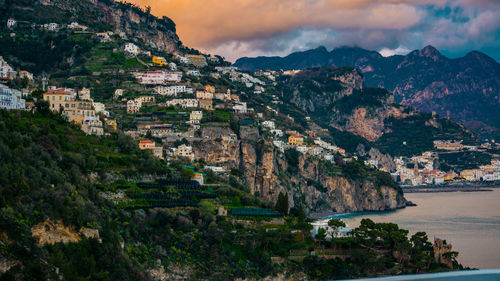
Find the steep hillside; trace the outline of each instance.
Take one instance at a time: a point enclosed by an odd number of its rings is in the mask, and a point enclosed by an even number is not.
[[[392,93],[384,89],[363,87],[363,77],[359,71],[351,67],[321,67],[319,68],[306,69],[292,76],[282,76],[280,82],[283,86],[281,92],[284,102],[293,107],[297,107],[319,124],[330,128],[333,132],[338,131],[362,137],[365,141],[357,141],[365,145],[380,148],[382,152],[394,155],[411,155],[420,153],[433,148],[432,140],[447,140],[460,139],[468,143],[476,142],[475,135],[458,123],[430,114],[422,113],[412,107],[396,104]],[[335,141],[343,147],[355,149],[352,144],[357,145],[354,138],[344,140],[334,136]]]
[[[168,53],[184,48],[177,35],[174,22],[166,17],[160,19],[153,16],[149,13],[129,4],[107,0],[48,0],[44,1],[34,0],[6,0],[4,4],[0,6],[0,21],[4,23],[10,18],[15,18],[17,22],[15,30],[8,30],[5,24],[0,25],[0,31],[2,55],[16,66],[38,74],[42,72],[49,73],[59,70],[65,70],[81,63],[81,57],[87,54],[92,46],[92,33],[111,31],[123,39],[151,49]],[[58,24],[61,29],[74,21],[86,26],[90,29],[68,36],[67,32],[47,32],[38,26],[52,22]],[[12,32],[16,36],[11,36]]]
[[[450,118],[459,121],[480,132],[493,135],[498,134],[500,127],[500,121],[497,113],[500,108],[500,64],[484,54],[474,51],[461,58],[451,59],[444,56],[432,46],[428,46],[421,50],[416,50],[405,56],[382,57],[379,53],[358,48],[345,47],[333,49],[330,53],[323,47],[303,52],[298,52],[282,58],[274,57],[242,58],[237,60],[234,65],[246,70],[269,69],[299,69],[311,67],[331,65],[338,66],[355,66],[363,73],[366,85],[372,87],[382,87],[394,92],[395,101],[402,104],[414,106],[425,112],[435,112],[441,116]]]

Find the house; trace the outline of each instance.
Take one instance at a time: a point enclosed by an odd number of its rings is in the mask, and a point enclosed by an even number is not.
[[[153,149],[151,148],[155,147],[155,142],[151,141],[152,140],[144,139],[146,140],[141,140],[139,144],[139,149],[143,150],[148,149]]]
[[[17,72],[4,60],[2,56],[0,56],[0,80],[10,80],[15,79],[16,75],[17,77]]]
[[[25,100],[21,98],[21,92],[13,89],[11,89],[5,85],[1,84],[0,85],[0,108],[7,109],[7,110],[20,109],[25,109],[26,105]]]
[[[150,150],[153,154],[156,157],[160,159],[164,159],[163,152],[163,148],[161,147],[156,147],[156,143],[150,140],[146,139],[145,140],[141,140],[139,143],[139,149],[144,150]]]
[[[104,32],[96,33],[96,37],[100,40],[100,42],[104,43],[105,42],[109,42],[111,41],[111,37],[110,36],[114,34],[112,31],[106,31],[108,32]]]
[[[101,113],[105,114],[105,104],[98,102],[93,102],[93,106],[96,112],[97,113]]]
[[[111,128],[114,131],[118,130],[117,129],[117,122],[118,121],[114,120],[107,119],[105,122],[107,127]]]
[[[291,135],[290,137],[289,135],[288,143],[291,145],[296,145],[298,146],[303,145],[304,141],[303,137],[299,135]]]
[[[203,112],[201,111],[192,111],[190,114],[190,118],[189,122],[192,124],[199,124],[203,116]]]
[[[304,145],[298,145],[295,147],[297,151],[303,153],[303,154],[308,152],[308,147]]]
[[[163,57],[153,56],[152,59],[153,64],[161,66],[167,65],[166,59]]]
[[[274,130],[275,128],[275,122],[271,120],[267,120],[263,122],[262,121],[262,126],[269,129]]]
[[[203,173],[195,172],[192,178],[192,180],[199,182],[200,185],[203,185],[204,183],[204,175]]]
[[[51,111],[55,111],[57,112],[62,109],[67,107],[66,106],[67,102],[76,100],[75,99],[75,95],[74,94],[69,92],[64,89],[54,89],[56,90],[51,90],[43,94],[43,99],[48,102],[49,102],[49,107]]]
[[[214,94],[215,92],[215,86],[207,85],[205,85],[204,90],[207,92]]]
[[[185,64],[189,64],[190,60],[186,57],[182,56],[178,54],[176,54],[176,57],[180,62]]]
[[[127,114],[133,114],[139,112],[141,107],[142,107],[142,100],[140,99],[135,99],[131,100],[128,100],[127,103]]]
[[[198,100],[196,99],[174,99],[166,102],[166,106],[179,106],[183,108],[197,108],[198,106]]]
[[[197,77],[201,76],[201,73],[197,70],[187,70],[186,73],[186,75],[196,76]]]
[[[78,93],[78,97],[82,100],[91,100],[90,91],[90,89],[86,88],[81,89]]]
[[[276,141],[273,141],[273,145],[279,149],[282,153],[284,153],[284,149],[285,145],[283,141],[278,140],[274,140]]]
[[[43,25],[43,29],[53,32],[57,32],[59,29],[59,25],[56,23],[48,23],[50,24],[45,24]]]
[[[14,18],[9,18],[7,21],[7,28],[10,29],[14,28],[17,22],[16,21]]]
[[[206,110],[213,110],[213,103],[211,99],[199,99],[199,107]]]
[[[202,91],[197,91],[196,94],[196,98],[199,99],[212,99],[214,98],[214,94],[212,92]]]
[[[173,149],[174,155],[174,156],[183,157],[190,158],[188,159],[194,160],[194,153],[191,146],[183,144],[182,144],[175,148]]]
[[[92,116],[85,116],[83,122],[81,126],[82,131],[89,135],[93,135],[102,136],[104,133],[102,122],[103,121],[100,121],[98,117]]]
[[[207,65],[207,64],[205,56],[201,55],[188,55],[184,56],[189,60],[189,63],[199,68],[200,67],[208,66]]]
[[[186,92],[187,90],[185,85],[175,85],[171,86],[158,86],[154,88],[154,90],[155,94],[156,94],[164,96],[177,96],[177,94]]]
[[[145,96],[140,96],[139,99],[140,99],[142,103],[154,103],[155,101],[155,100],[154,96],[147,95]]]
[[[165,84],[168,82],[180,82],[182,78],[182,72],[172,72],[160,70],[155,71],[137,72],[133,74],[136,79],[138,79],[141,84],[147,84],[158,85]]]
[[[140,53],[140,50],[138,46],[133,43],[129,43],[131,42],[125,44],[124,51],[133,55],[136,56]]]
[[[76,30],[85,31],[89,28],[88,27],[80,24],[77,22],[72,22],[71,24],[67,25],[67,28],[70,29]]]
[[[236,104],[233,106],[233,110],[237,113],[247,113],[247,107],[246,102],[243,102],[241,103]]]
[[[26,79],[30,81],[33,81],[33,74],[27,71],[23,70],[20,70],[18,74],[19,78],[24,79]]]
[[[226,172],[226,169],[223,167],[214,166],[210,166],[206,165],[208,166],[204,166],[204,169],[213,171],[215,173],[222,173]]]

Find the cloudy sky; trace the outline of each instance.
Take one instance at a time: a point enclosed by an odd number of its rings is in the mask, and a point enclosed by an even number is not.
[[[150,6],[153,15],[170,17],[176,23],[179,36],[185,45],[213,54],[219,54],[231,61],[243,56],[276,55],[285,55],[294,51],[311,49],[322,45],[330,49],[343,45],[356,46],[379,51],[384,55],[405,54],[410,50],[419,49],[431,44],[447,55],[453,57],[461,56],[472,50],[480,50],[500,62],[500,0],[126,0],[141,7]]]

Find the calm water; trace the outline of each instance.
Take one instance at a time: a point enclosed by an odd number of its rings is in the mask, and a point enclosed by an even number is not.
[[[453,249],[459,252],[458,260],[465,266],[477,268],[500,268],[500,189],[498,188],[491,192],[463,192],[441,193],[414,193],[404,194],[407,199],[419,205],[395,211],[378,213],[362,213],[345,217],[344,220],[351,228],[358,227],[362,218],[369,218],[376,222],[390,222],[397,223],[401,228],[410,230],[410,235],[418,231],[426,231],[431,242],[435,236],[444,239],[453,245]]]

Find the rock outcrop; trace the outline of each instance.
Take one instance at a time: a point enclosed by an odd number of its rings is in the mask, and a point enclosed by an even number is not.
[[[50,220],[47,220],[36,225],[31,228],[32,236],[34,237],[38,237],[38,245],[54,244],[59,242],[66,243],[72,243],[80,241],[82,236],[89,238],[93,238],[100,239],[98,230],[94,229],[85,228],[81,228],[79,232],[75,231],[72,226],[65,226],[61,221],[57,222],[54,222]]]

